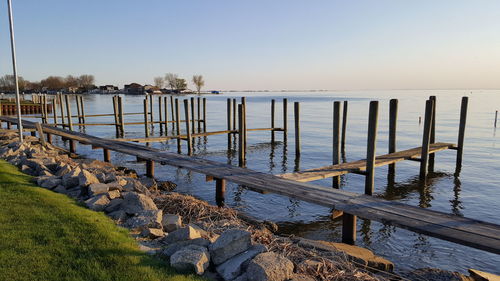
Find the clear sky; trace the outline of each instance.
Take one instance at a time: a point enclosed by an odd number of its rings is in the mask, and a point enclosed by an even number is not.
[[[19,74],[29,80],[38,80],[50,75],[95,74],[97,84],[152,83],[153,77],[172,72],[189,79],[194,74],[204,74],[207,89],[299,89],[403,89],[500,88],[500,1],[466,0],[391,0],[344,1],[324,0],[177,0],[13,0],[17,45]],[[6,1],[0,1],[0,75],[11,73],[11,69]]]

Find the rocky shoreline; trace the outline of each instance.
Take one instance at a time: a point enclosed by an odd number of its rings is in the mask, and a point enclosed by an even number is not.
[[[342,280],[397,280],[401,279],[424,280],[484,280],[463,275],[459,273],[432,269],[420,269],[400,276],[393,273],[394,263],[374,255],[370,250],[345,244],[276,235],[277,226],[270,222],[260,222],[229,208],[219,208],[190,196],[173,192],[176,185],[170,182],[161,182],[139,175],[134,171],[97,160],[80,158],[76,155],[69,155],[64,151],[49,144],[42,146],[36,137],[27,136],[23,144],[19,143],[15,131],[1,130],[0,135],[0,157],[17,166],[22,172],[33,176],[37,185],[71,197],[95,211],[103,211],[119,225],[128,228],[143,250],[162,259],[178,271],[198,274],[214,280],[260,281],[267,280],[285,281]]]

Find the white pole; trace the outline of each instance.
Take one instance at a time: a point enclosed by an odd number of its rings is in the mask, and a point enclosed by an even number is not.
[[[14,29],[13,24],[12,7],[11,0],[7,0],[8,5],[9,19],[10,29],[11,45],[13,72],[15,83],[16,102],[17,110],[18,125],[19,135],[20,142],[23,142],[23,133],[22,135],[23,129],[21,115],[21,110],[19,90],[19,86],[17,73],[16,56],[15,48]]]

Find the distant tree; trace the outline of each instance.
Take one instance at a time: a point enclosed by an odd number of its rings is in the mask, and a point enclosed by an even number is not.
[[[15,80],[13,75],[5,75],[2,77],[0,77],[0,90],[7,92],[14,92],[15,90]],[[18,76],[18,81],[19,89],[20,91],[24,91],[28,82],[22,78],[24,77]]]
[[[177,78],[175,81],[175,90],[180,91],[187,89],[187,84],[185,79]]]
[[[176,86],[177,84],[177,79],[179,79],[177,74],[169,73],[168,72],[165,76],[165,80],[166,84],[173,90],[178,88]]]
[[[71,75],[67,75],[65,79],[65,84],[66,88],[73,87],[78,87],[79,81],[79,79],[78,78]]]
[[[165,83],[165,78],[161,77],[155,77],[154,80],[154,85],[160,89],[162,89],[164,87]]]
[[[65,82],[64,78],[57,76],[50,76],[40,81],[41,87],[45,87],[49,90],[52,90],[57,91],[64,88],[65,86]]]
[[[201,89],[205,84],[205,82],[202,75],[194,75],[192,79],[192,81],[194,84],[197,90],[198,94],[200,94],[201,90]]]
[[[90,89],[94,88],[95,79],[93,75],[90,75],[86,74],[84,75],[80,75],[78,78],[79,83],[78,84],[79,87],[83,87],[86,89]]]

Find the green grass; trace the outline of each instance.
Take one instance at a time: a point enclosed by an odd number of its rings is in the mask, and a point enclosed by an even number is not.
[[[139,251],[136,243],[129,235],[127,230],[119,227],[102,213],[93,212],[79,205],[73,200],[63,195],[38,187],[31,183],[31,177],[24,175],[15,167],[0,159],[0,280],[142,280],[171,280],[175,281],[204,280],[196,276],[177,274],[163,262]]]

